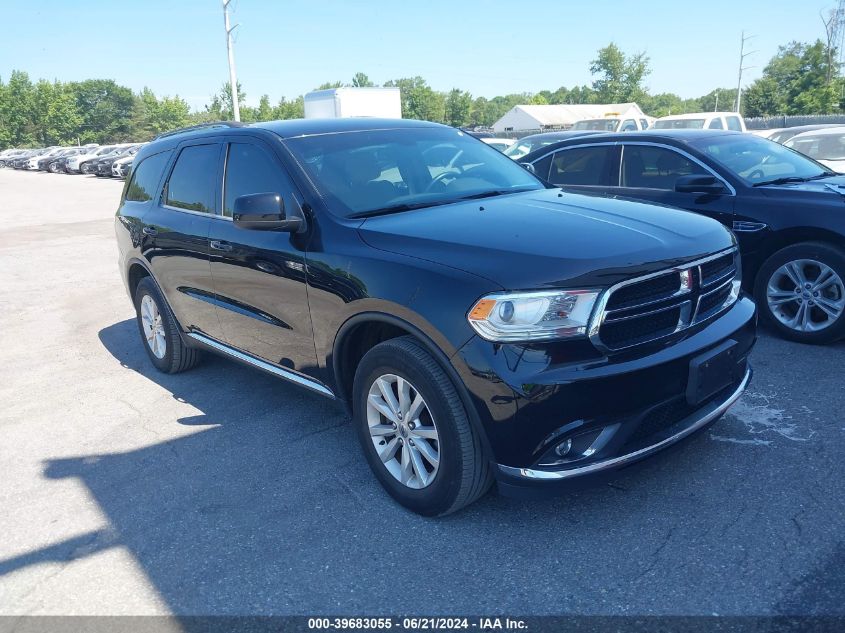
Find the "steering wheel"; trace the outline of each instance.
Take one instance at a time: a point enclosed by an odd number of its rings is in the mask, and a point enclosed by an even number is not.
[[[434,186],[438,183],[442,182],[446,178],[451,177],[455,177],[460,175],[460,171],[456,169],[449,169],[435,176],[425,189],[424,192],[427,193],[431,191]]]
[[[760,169],[756,169],[749,173],[747,177],[750,180],[756,180],[761,178],[765,176],[764,172]]]

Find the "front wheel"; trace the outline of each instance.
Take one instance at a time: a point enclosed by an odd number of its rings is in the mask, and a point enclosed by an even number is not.
[[[814,344],[827,344],[845,336],[845,252],[829,244],[808,242],[789,246],[772,255],[763,265],[758,273],[755,286],[755,295],[763,321],[775,329],[785,338],[799,342]]]
[[[413,338],[409,336],[386,341],[372,348],[362,359],[356,371],[353,389],[353,411],[354,423],[369,465],[382,485],[393,498],[408,509],[426,516],[441,516],[458,510],[482,496],[492,484],[491,465],[454,385],[435,359]]]

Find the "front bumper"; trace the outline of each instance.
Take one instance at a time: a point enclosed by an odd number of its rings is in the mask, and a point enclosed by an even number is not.
[[[683,338],[638,351],[605,357],[587,343],[538,346],[496,345],[473,338],[452,359],[473,404],[480,430],[491,455],[502,492],[534,496],[572,487],[574,482],[601,480],[604,476],[671,446],[717,419],[740,396],[751,376],[747,358],[756,340],[756,310],[752,301],[743,295],[730,309]],[[718,391],[701,399],[687,395],[692,365],[728,346],[732,359],[714,375],[720,376]],[[572,452],[561,457],[551,454],[571,438]]]
[[[569,486],[560,484],[571,482],[587,476],[594,482],[604,476],[608,476],[670,447],[698,431],[702,430],[715,422],[742,396],[751,380],[753,372],[749,366],[739,384],[731,389],[722,397],[715,399],[685,418],[667,428],[654,442],[623,454],[572,468],[559,470],[549,469],[516,468],[499,464],[497,468],[497,477],[500,492],[508,496],[542,496],[568,490]]]

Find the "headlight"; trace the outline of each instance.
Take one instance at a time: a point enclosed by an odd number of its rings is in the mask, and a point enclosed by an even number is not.
[[[468,315],[469,323],[481,337],[496,342],[539,341],[580,337],[585,335],[595,302],[600,290],[560,290],[493,294],[483,297],[473,306]]]

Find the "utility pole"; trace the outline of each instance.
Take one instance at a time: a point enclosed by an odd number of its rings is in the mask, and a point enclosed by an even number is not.
[[[752,66],[743,66],[745,58],[757,52],[758,51],[753,51],[745,52],[745,46],[746,42],[754,37],[752,34],[746,37],[744,31],[742,31],[741,38],[741,45],[739,66],[738,75],[737,94],[734,111],[738,113],[740,112],[741,100],[742,78],[743,71],[754,67]]]
[[[715,97],[715,101],[714,112],[717,112],[718,110],[719,91],[718,89],[714,92],[716,92]]]
[[[228,7],[232,0],[222,0],[224,15],[224,21],[226,33],[229,70],[233,112],[233,117],[234,121],[240,121],[240,116],[237,81],[236,74],[233,50],[232,32],[240,25],[236,24],[230,28],[229,11]]]

